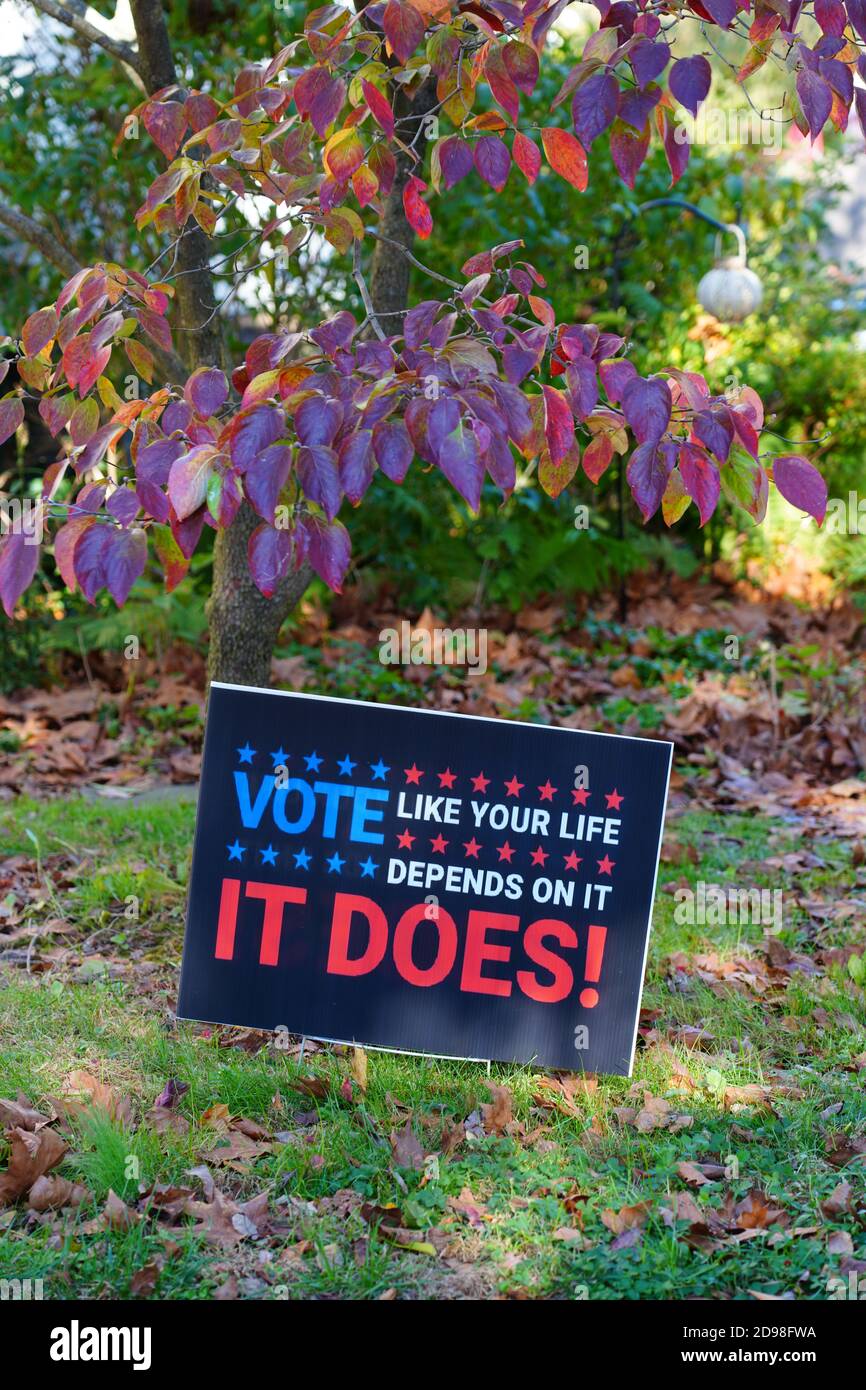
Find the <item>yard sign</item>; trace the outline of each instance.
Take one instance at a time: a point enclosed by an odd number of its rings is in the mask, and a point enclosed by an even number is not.
[[[443,1056],[514,1061],[597,1072],[631,1073],[672,749],[664,742],[214,683],[210,693],[179,1004],[182,1017]]]

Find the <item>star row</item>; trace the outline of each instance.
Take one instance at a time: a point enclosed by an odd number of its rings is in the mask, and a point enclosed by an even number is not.
[[[439,790],[452,790],[459,777],[448,767],[443,771],[431,774],[439,779]],[[511,778],[502,782],[506,796],[518,799],[525,786],[514,773]],[[482,772],[469,778],[474,792],[485,795],[493,780]],[[412,766],[403,770],[406,784],[419,786],[426,773],[413,762]],[[318,773],[325,760],[314,751],[301,756],[308,772]],[[376,763],[368,763],[373,780],[385,780],[391,769],[380,757]],[[341,776],[351,776],[360,763],[347,756],[335,760]],[[552,802],[559,789],[548,780],[537,786],[540,800]],[[615,788],[612,792],[604,794],[607,810],[619,810],[625,798]],[[257,753],[248,743],[236,750],[241,764],[251,766]],[[587,806],[591,793],[586,789],[571,789],[572,806]],[[274,770],[287,764],[291,756],[281,747],[270,753]]]
[[[301,755],[306,766],[306,771],[318,773],[325,760],[314,751],[309,754]],[[287,765],[291,755],[281,747],[269,753],[274,770]],[[369,763],[372,779],[385,781],[387,773],[391,770],[380,757],[376,763]],[[351,776],[359,764],[347,755],[343,758],[335,760],[341,775]],[[248,743],[236,750],[241,764],[251,766],[258,750],[252,748]]]
[[[469,842],[462,842],[466,858],[478,859],[480,853],[485,847],[477,841],[473,835]],[[516,850],[507,840],[502,846],[493,846],[499,857],[498,862],[511,863]],[[552,854],[540,846],[530,852],[532,865],[543,868]],[[431,852],[445,854],[450,842],[440,834],[430,840]],[[396,836],[399,848],[411,850],[416,837],[406,830]],[[563,857],[566,869],[576,870],[583,860],[573,851]],[[603,859],[597,861],[599,873],[609,875],[615,866],[615,861],[611,861],[606,853]]]
[[[289,852],[290,857],[294,859],[294,865],[296,869],[308,870],[313,862],[313,857],[302,847],[298,852]],[[233,843],[227,845],[229,862],[235,861],[243,864],[248,847],[241,845],[237,839]],[[341,873],[348,861],[335,852],[332,856],[323,856],[329,873]],[[269,844],[267,848],[259,850],[263,865],[275,866],[280,853]],[[362,877],[374,877],[379,866],[369,855],[365,861],[358,861]]]

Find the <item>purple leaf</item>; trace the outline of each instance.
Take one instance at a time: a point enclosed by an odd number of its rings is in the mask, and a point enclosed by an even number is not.
[[[298,408],[294,418],[296,433],[301,444],[308,446],[331,445],[342,423],[343,411],[338,401],[316,394],[303,401]]]
[[[696,118],[700,103],[706,98],[710,89],[712,78],[712,71],[708,60],[699,54],[676,60],[671,69],[668,80],[671,93],[678,102]]]
[[[795,507],[809,514],[821,525],[826,513],[828,491],[826,482],[819,472],[807,459],[797,455],[785,455],[776,458],[773,465],[773,477],[776,487],[783,497]]]
[[[114,491],[108,499],[106,506],[107,512],[120,522],[121,526],[126,527],[132,523],[139,509],[139,499],[132,487],[122,486]]]
[[[703,0],[704,7],[719,26],[723,29],[727,29],[736,15],[738,10],[737,0]]]
[[[474,150],[474,163],[479,174],[485,182],[497,192],[502,191],[506,184],[511,167],[511,155],[506,145],[497,135],[487,135],[477,139]]]
[[[637,377],[637,371],[633,364],[627,359],[619,358],[604,360],[598,365],[598,372],[602,386],[611,402],[615,404],[619,403],[627,386]]]
[[[640,39],[628,56],[641,89],[655,79],[666,67],[670,57],[670,50],[666,42],[654,42],[648,39]]]
[[[110,527],[94,520],[89,526],[82,530],[74,546],[73,558],[74,572],[82,593],[88,602],[93,604],[97,593],[106,584],[106,562]]]
[[[344,492],[353,506],[358,506],[369,487],[374,473],[374,465],[372,451],[372,430],[363,429],[346,436],[340,443],[338,450],[338,457],[340,480]]]
[[[383,421],[375,426],[372,437],[374,454],[381,471],[394,483],[402,483],[414,456],[414,448],[405,424],[401,421]]]
[[[588,149],[592,142],[611,125],[616,116],[620,85],[611,73],[596,73],[575,91],[572,101],[572,118],[576,135],[581,144]]]
[[[199,414],[207,418],[215,414],[224,403],[228,395],[228,384],[224,373],[217,368],[200,367],[196,370],[188,380],[184,388],[184,395]]]
[[[729,420],[710,411],[703,410],[695,414],[692,424],[693,432],[705,447],[721,462],[726,462],[733,439],[733,427]]]
[[[254,459],[244,475],[244,489],[247,497],[256,512],[267,522],[274,524],[275,510],[280,493],[286,482],[290,470],[292,454],[288,445],[275,444],[270,446]]]
[[[670,391],[665,381],[659,378],[645,379],[637,377],[626,385],[622,399],[623,412],[639,443],[658,442],[667,428],[671,415],[672,403]]]
[[[674,462],[671,451],[660,449],[656,442],[647,442],[640,445],[633,453],[627,467],[627,483],[646,523],[657,510],[661,503]]]
[[[278,529],[263,523],[254,530],[248,541],[248,562],[253,581],[266,598],[272,597],[281,581],[287,575],[292,557],[292,541],[290,532],[285,529]]]
[[[9,534],[0,544],[0,600],[8,617],[13,618],[16,602],[32,581],[37,568],[40,547],[21,531],[16,531]]]
[[[342,592],[342,584],[351,558],[351,546],[348,532],[340,522],[324,523],[320,518],[309,516],[305,520],[309,559],[314,569],[329,587],[336,592]]]
[[[820,133],[829,117],[832,106],[832,90],[824,78],[804,67],[797,75],[796,87],[804,115],[809,128],[812,144]]]
[[[308,499],[322,506],[329,520],[333,521],[342,500],[342,492],[335,451],[324,445],[319,444],[299,449],[296,466],[297,476],[304,493]]]
[[[122,606],[125,602],[133,583],[143,572],[147,556],[147,544],[146,533],[142,528],[124,529],[104,527],[110,534],[105,549],[105,583],[118,606]]]
[[[452,136],[444,141],[438,148],[438,157],[446,191],[451,189],[469,173],[473,167],[473,154],[469,144],[457,136]]]
[[[271,406],[257,406],[241,413],[233,424],[231,434],[231,455],[234,463],[243,473],[261,451],[281,437],[285,429],[284,413],[279,408]]]

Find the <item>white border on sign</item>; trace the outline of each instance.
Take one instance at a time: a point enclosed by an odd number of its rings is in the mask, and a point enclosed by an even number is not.
[[[626,1077],[632,1077],[640,1015],[640,1002],[643,993],[652,925],[652,916],[657,884],[674,746],[673,742],[587,730],[581,730],[559,725],[540,725],[528,721],[462,714],[457,712],[322,695],[311,692],[283,690],[212,681],[210,687],[229,690],[361,706],[365,708],[394,710],[411,714],[432,714],[460,719],[527,728],[561,731],[567,734],[589,734],[595,737],[649,743],[668,748],[669,755],[656,857],[656,865],[652,888],[632,1046]],[[362,1048],[372,1051],[392,1052],[398,1055],[425,1057],[448,1061],[489,1062],[501,1059],[473,1058],[428,1052],[420,1052],[351,1040],[319,1037],[311,1034],[296,1034],[318,1042]],[[211,1020],[212,1026],[227,1026]],[[512,1065],[534,1065],[530,1062]],[[206,1022],[199,1019],[186,1021]],[[179,1019],[186,1016],[175,1014]]]

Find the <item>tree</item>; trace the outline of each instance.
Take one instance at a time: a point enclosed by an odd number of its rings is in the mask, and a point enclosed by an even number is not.
[[[167,159],[135,218],[168,238],[167,253],[145,273],[107,262],[74,270],[57,300],[29,315],[16,348],[18,383],[0,402],[0,444],[22,422],[25,393],[39,398],[40,416],[65,445],[45,476],[40,512],[54,525],[54,559],[65,583],[91,601],[103,587],[121,604],[153,553],[172,588],[181,581],[206,524],[216,530],[210,666],[212,677],[266,685],[272,646],[286,613],[314,572],[339,591],[351,559],[350,535],[337,515],[344,500],[360,505],[377,469],[399,486],[415,460],[438,473],[477,512],[486,478],[507,498],[521,457],[555,498],[580,468],[596,484],[617,454],[625,458],[628,487],[645,522],[659,510],[670,526],[693,504],[703,526],[724,495],[762,519],[771,482],[797,507],[822,521],[827,489],[813,464],[796,453],[769,458],[761,451],[762,405],[749,386],[734,400],[712,394],[701,373],[671,368],[643,378],[628,357],[625,339],[589,324],[559,322],[520,238],[473,253],[456,276],[427,271],[411,248],[433,234],[436,198],[470,176],[500,192],[513,169],[532,186],[546,162],[569,190],[587,190],[591,145],[603,136],[622,181],[633,189],[653,138],[660,140],[675,184],[685,172],[690,150],[674,115],[679,105],[695,115],[711,89],[712,69],[703,51],[678,56],[683,12],[675,0],[642,12],[633,0],[596,0],[602,20],[556,97],[551,125],[521,124],[521,96],[534,92],[549,31],[569,0],[493,0],[457,6],[450,0],[389,0],[352,10],[333,4],[309,14],[303,29],[268,62],[242,66],[230,95],[180,87],[161,6],[154,0],[131,0],[137,43],[116,56],[135,71],[146,95],[124,124],[141,126]],[[748,29],[738,0],[692,0],[699,46],[714,50],[724,31],[750,42],[737,76],[744,81],[768,61],[790,71],[789,117],[814,140],[827,124],[844,129],[852,103],[866,125],[866,94],[852,78],[866,75],[866,0],[819,0],[811,46],[800,5],[761,6]],[[262,220],[250,212],[250,241],[266,265],[314,243],[350,260],[360,314],[344,309],[320,324],[283,327],[254,339],[240,365],[226,362],[214,285],[214,238],[227,214],[262,205],[273,209]],[[33,530],[11,526],[0,550],[0,596],[9,617],[37,571]],[[144,397],[124,401],[113,384],[124,361],[152,390]],[[407,307],[409,265],[429,275],[438,295]],[[33,1],[81,33],[79,16],[59,0]]]

